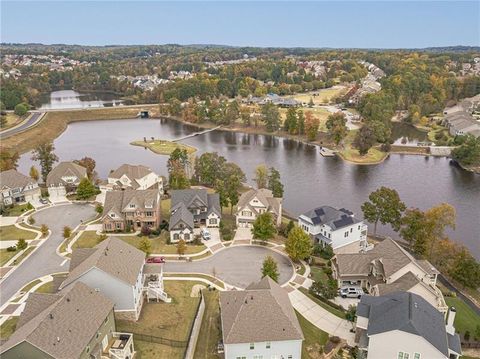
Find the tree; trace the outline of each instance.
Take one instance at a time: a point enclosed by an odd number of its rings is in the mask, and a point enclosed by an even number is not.
[[[148,256],[151,254],[151,248],[152,246],[150,240],[146,237],[142,237],[137,248],[147,254],[145,255]]]
[[[47,225],[43,224],[42,223],[40,230],[43,237],[46,237],[48,235],[49,231],[49,227]]]
[[[224,166],[227,162],[225,158],[219,155],[215,152],[206,152],[196,159],[195,164],[195,177],[198,183],[211,187],[215,185],[217,179],[222,178]]]
[[[390,224],[395,231],[398,231],[400,227],[400,223],[402,215],[406,208],[405,204],[401,201],[397,191],[383,186],[369,195],[369,201],[362,204],[361,208],[365,219],[374,224],[374,236],[376,236],[377,225],[379,221],[383,224]]]
[[[329,115],[326,124],[329,136],[333,139],[337,146],[346,136],[348,132],[348,129],[346,125],[347,121],[344,113],[339,111],[333,114]]]
[[[480,165],[480,137],[476,138],[472,135],[466,135],[462,145],[452,150],[452,158],[460,163],[460,164],[468,166],[475,165]]]
[[[64,226],[63,231],[63,238],[65,239],[69,238],[72,234],[72,229],[68,226]]]
[[[476,289],[480,286],[480,263],[469,253],[467,249],[463,248],[455,257],[453,262],[452,267],[449,273],[452,277],[454,279],[460,283],[465,287]]]
[[[302,110],[299,110],[297,113],[297,133],[300,135],[304,135],[305,133],[305,118],[304,114]]]
[[[371,147],[375,144],[376,140],[375,135],[372,129],[367,125],[365,125],[358,131],[355,137],[353,142],[353,146],[357,149],[362,156],[367,154]]]
[[[24,103],[19,103],[21,104],[17,104],[14,109],[14,113],[18,116],[22,116],[26,114],[27,113],[29,109],[28,105]]]
[[[313,246],[311,240],[309,236],[303,229],[298,226],[294,226],[290,231],[287,239],[285,243],[285,249],[290,258],[295,261],[308,258],[312,254]]]
[[[354,305],[349,305],[347,310],[345,314],[346,319],[350,322],[353,323],[355,322],[356,316],[356,306]]]
[[[79,199],[88,199],[92,197],[97,194],[97,190],[93,184],[91,183],[89,179],[85,177],[81,181],[77,188],[77,192],[76,192],[78,200]]]
[[[314,141],[315,140],[317,136],[320,123],[320,121],[318,117],[314,116],[312,112],[308,111],[307,111],[305,115],[305,134],[307,135],[307,139],[310,141]]]
[[[295,108],[292,107],[287,110],[286,118],[283,125],[284,129],[284,131],[288,132],[290,134],[296,134],[297,130],[297,112]]]
[[[325,282],[321,281],[314,281],[310,288],[310,292],[314,294],[315,295],[320,296],[328,300],[335,298],[337,296],[338,288],[336,280],[330,279]]]
[[[255,170],[255,182],[257,183],[257,187],[258,189],[265,188],[267,187],[268,175],[268,170],[266,166],[267,165],[262,164],[258,166],[257,166]]]
[[[27,222],[28,220],[28,224],[33,225],[35,224],[35,220],[33,216],[29,216]]]
[[[90,180],[92,181],[94,180],[96,176],[95,169],[96,165],[96,161],[93,159],[89,157],[83,157],[82,159],[73,161],[74,162],[81,166],[86,168],[87,175]]]
[[[281,198],[283,197],[284,189],[284,187],[280,179],[280,174],[278,170],[277,170],[273,167],[271,167],[268,176],[268,189],[271,190],[274,197]]]
[[[32,152],[32,155],[31,159],[35,161],[39,161],[40,162],[42,178],[45,183],[47,178],[47,177],[53,167],[53,164],[58,161],[58,157],[54,154],[55,146],[51,143],[45,142],[36,147]]]
[[[3,148],[1,149],[0,150],[0,171],[6,171],[12,169],[17,169],[18,164],[17,163],[19,159],[19,155],[18,152],[9,149],[5,149]]]
[[[253,224],[252,233],[254,239],[259,239],[263,241],[266,241],[274,236],[276,232],[275,226],[273,222],[273,217],[271,213],[265,212],[266,213],[259,214]]]
[[[268,132],[274,132],[278,130],[280,126],[280,116],[278,108],[274,104],[269,102],[262,106],[261,113],[262,111],[263,119],[264,123],[265,121],[266,128]]]
[[[240,115],[243,125],[246,127],[250,126],[251,122],[251,111],[249,107],[247,106],[242,106],[240,110]]]
[[[401,226],[400,233],[401,237],[409,243],[410,247],[414,253],[422,257],[426,255],[427,249],[427,222],[426,218],[425,213],[415,207],[414,209],[407,209],[405,213],[401,220]]]
[[[187,246],[185,240],[181,239],[180,239],[176,246],[177,250],[177,253],[181,256],[183,256],[185,253],[187,249]]]
[[[169,159],[167,163],[167,167],[169,174],[169,184],[171,189],[182,189],[189,188],[190,182],[186,172],[189,165],[190,164],[187,151],[183,149],[176,148],[170,155]]]
[[[96,213],[100,215],[103,213],[104,207],[99,203],[97,203],[95,209]]]
[[[278,267],[277,263],[272,256],[267,256],[263,262],[262,269],[262,278],[268,276],[273,280],[278,283],[279,275]]]
[[[30,177],[35,181],[38,181],[39,177],[39,173],[35,166],[31,166],[29,173]]]
[[[16,246],[17,250],[22,250],[26,249],[28,245],[25,239],[21,238],[17,241]]]
[[[231,215],[233,212],[233,207],[238,203],[239,197],[239,192],[242,187],[242,183],[246,181],[246,177],[244,173],[239,166],[233,163],[229,162],[225,164],[223,171],[225,180],[225,195],[230,203]]]
[[[431,208],[425,212],[425,216],[427,225],[427,234],[426,236],[430,246],[429,251],[429,258],[432,258],[434,250],[435,245],[439,240],[443,240],[447,239],[444,231],[448,228],[455,229],[456,216],[456,212],[454,207],[447,203],[442,203],[442,204],[435,206]]]

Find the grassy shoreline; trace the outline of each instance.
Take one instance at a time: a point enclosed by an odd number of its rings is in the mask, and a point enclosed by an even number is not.
[[[130,143],[131,145],[146,148],[153,152],[157,154],[164,155],[170,155],[174,150],[178,148],[182,150],[185,149],[188,154],[194,154],[197,150],[195,147],[180,143],[164,140],[156,140],[144,141],[138,140],[140,141],[134,141]]]

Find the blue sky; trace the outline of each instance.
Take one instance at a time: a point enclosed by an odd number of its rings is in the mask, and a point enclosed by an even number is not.
[[[51,2],[1,1],[1,42],[35,42],[48,44],[57,43],[95,45],[118,44],[163,44],[167,43],[190,44],[220,44],[240,46],[308,47],[403,48],[460,45],[480,46],[480,1],[406,1],[402,2],[390,1],[375,2],[359,1],[318,1],[312,2],[288,1],[249,2],[245,1],[201,2],[108,1],[104,2],[70,1]]]

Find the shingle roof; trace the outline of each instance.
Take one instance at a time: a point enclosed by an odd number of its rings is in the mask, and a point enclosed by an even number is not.
[[[32,179],[13,169],[5,171],[0,172],[0,188],[8,187],[9,188],[23,188],[31,184],[37,183]]]
[[[224,343],[228,344],[270,341],[297,340],[302,340],[304,337],[299,323],[289,299],[287,292],[276,283],[268,277],[264,277],[259,283],[251,284],[246,290],[240,291],[233,290],[220,293],[220,299],[221,315]]]
[[[64,177],[74,176],[78,178],[78,183],[83,178],[87,176],[86,168],[77,164],[73,162],[61,162],[51,170],[47,177],[47,186],[53,186],[63,185],[67,184],[61,179]]]
[[[156,190],[136,190],[126,189],[128,190],[108,191],[106,193],[103,214],[102,218],[109,215],[109,213],[114,212],[119,218],[130,203],[134,204],[144,210],[148,204],[149,208],[155,209],[160,201],[159,192]]]
[[[302,215],[309,218],[314,225],[327,225],[334,230],[357,223],[363,221],[354,217],[352,212],[348,210],[343,208],[338,210],[330,206],[321,206],[303,213]]]
[[[25,316],[29,316],[28,320],[19,319],[23,324],[16,330],[5,344],[0,348],[0,352],[3,353],[20,343],[27,342],[53,357],[61,359],[68,358],[78,358],[95,335],[105,319],[113,309],[114,304],[107,297],[82,283],[77,283],[72,287],[56,295],[46,294],[37,294],[27,299]],[[42,296],[49,299],[34,308],[35,304]],[[48,302],[50,305],[45,306]],[[22,313],[21,318],[25,315]]]
[[[207,207],[207,211],[200,214],[199,216],[206,218],[211,212],[216,213],[220,218],[221,214],[221,210],[219,198],[219,193],[208,193],[206,189],[185,189],[183,190],[173,190],[171,193],[171,208],[172,216],[175,209],[179,207],[180,204],[184,204],[185,207],[188,208],[199,206],[203,206]],[[178,215],[173,219],[179,219]],[[174,226],[177,222],[173,224],[169,225]],[[171,217],[171,222],[173,221]],[[187,219],[186,217],[183,219]]]
[[[124,164],[109,174],[108,178],[116,179],[120,179],[125,174],[132,182],[132,187],[136,189],[140,186],[136,180],[141,179],[146,176],[153,172],[150,168],[142,165],[136,165]]]
[[[274,197],[271,191],[267,189],[264,188],[260,189],[251,189],[241,195],[238,202],[237,207],[238,208],[246,207],[255,196],[266,208],[271,209],[278,216],[279,212],[282,199]],[[253,210],[255,208],[249,207]]]
[[[399,291],[408,291],[413,287],[421,282],[413,273],[407,272],[402,276],[392,283],[388,284],[382,283],[377,285],[379,293],[379,295],[383,295]]]
[[[359,315],[365,313],[363,306],[368,306],[368,327],[367,331],[369,336],[394,330],[398,330],[421,336],[447,357],[448,357],[448,345],[447,336],[443,314],[421,297],[415,294],[407,292],[396,292],[390,294],[378,297],[374,297],[366,295],[361,298],[359,306],[360,311]]]
[[[169,230],[171,230],[175,228],[180,222],[182,222],[191,229],[195,228],[194,227],[194,219],[193,215],[187,208],[184,203],[180,203],[175,206],[177,207],[172,208],[172,212],[169,223]]]
[[[110,237],[95,246],[88,256],[85,251],[73,250],[69,274],[65,281],[62,283],[61,288],[64,288],[71,283],[75,281],[92,268],[97,268],[113,276],[130,285],[135,285],[139,274],[144,266],[145,260],[145,253],[130,245],[118,238]],[[78,255],[82,259],[77,259]]]

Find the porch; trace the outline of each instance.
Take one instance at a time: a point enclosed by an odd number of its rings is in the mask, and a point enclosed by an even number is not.
[[[103,351],[101,358],[104,359],[132,359],[135,353],[134,348],[133,338],[133,334],[129,333],[117,332],[112,332],[112,335],[108,341],[107,345]]]

